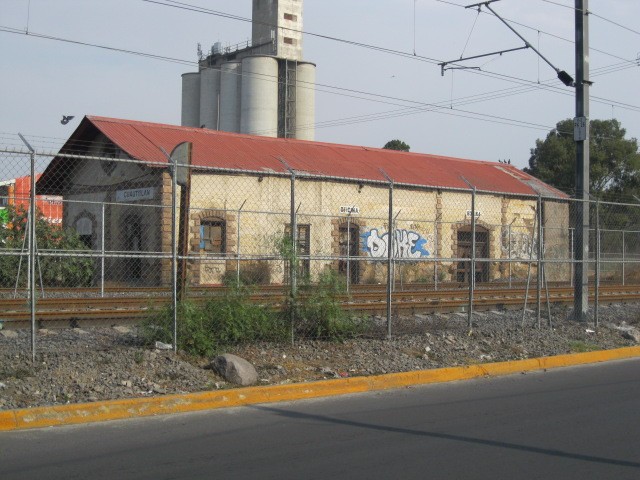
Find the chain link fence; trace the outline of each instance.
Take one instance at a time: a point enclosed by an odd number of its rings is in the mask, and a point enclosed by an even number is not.
[[[227,340],[260,339],[340,338],[344,335],[388,336],[412,330],[412,314],[458,310],[474,322],[474,310],[504,305],[550,318],[550,311],[543,312],[554,289],[573,287],[576,267],[574,217],[583,203],[561,196],[526,196],[476,190],[472,184],[461,190],[395,184],[391,178],[382,182],[323,177],[289,169],[289,173],[189,167],[168,157],[165,163],[142,162],[122,157],[106,143],[93,148],[97,155],[57,155],[1,149],[0,195],[2,223],[0,249],[0,292],[5,303],[4,328],[23,322],[31,326],[35,354],[35,331],[47,322],[65,326],[94,321],[114,323],[163,315],[169,322],[174,349],[191,307],[212,315],[224,315],[210,305],[212,301],[249,302],[263,313],[252,313],[253,331],[246,335],[246,325],[236,324]],[[591,286],[640,284],[640,205],[589,201],[589,254],[585,262]],[[529,295],[513,297],[515,291]]]

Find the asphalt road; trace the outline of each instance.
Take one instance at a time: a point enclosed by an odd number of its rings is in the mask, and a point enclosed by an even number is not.
[[[7,433],[0,433],[0,479],[227,479],[396,479],[640,479],[640,359],[624,361],[528,374],[302,402],[274,404],[89,425]]]

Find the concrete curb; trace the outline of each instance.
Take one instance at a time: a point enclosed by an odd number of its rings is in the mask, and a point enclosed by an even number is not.
[[[255,404],[297,400],[383,390],[435,383],[441,383],[487,376],[500,376],[515,373],[640,357],[640,346],[618,349],[475,365],[398,373],[293,384],[243,388],[147,398],[126,399],[91,403],[63,405],[4,411],[0,411],[0,432],[85,423],[224,408]]]

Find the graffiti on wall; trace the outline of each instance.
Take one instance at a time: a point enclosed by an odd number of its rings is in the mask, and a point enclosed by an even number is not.
[[[425,249],[428,240],[416,232],[404,229],[396,229],[393,241],[393,258],[420,258],[430,256],[430,252]],[[378,230],[374,228],[365,233],[361,236],[363,240],[363,251],[373,258],[386,258],[388,255],[388,232],[381,235]]]
[[[536,245],[537,237],[532,239],[530,234],[523,232],[514,232],[507,229],[503,229],[502,234],[502,240],[501,245],[503,256],[508,258],[525,260],[532,259],[537,259],[537,249]]]

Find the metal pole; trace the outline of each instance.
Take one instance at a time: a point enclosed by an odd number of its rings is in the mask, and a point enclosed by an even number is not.
[[[178,281],[177,262],[178,264],[177,253],[177,225],[176,221],[177,211],[177,174],[178,162],[177,157],[172,159],[173,163],[172,186],[171,223],[171,241],[172,263],[172,302],[173,324],[173,346],[174,352],[177,352],[177,326],[178,290],[177,285]]]
[[[508,267],[508,274],[509,276],[508,283],[510,289],[512,286],[512,264],[511,259],[512,255],[511,248],[511,223],[508,227],[508,260],[509,258]]]
[[[28,290],[30,303],[31,337],[31,344],[32,362],[36,361],[36,299],[35,280],[36,244],[36,193],[35,170],[35,151],[24,137],[19,132],[19,136],[30,152],[30,177],[29,210],[27,220],[29,243],[29,251],[28,256],[29,260],[28,279]]]
[[[576,238],[575,248],[576,260],[574,276],[574,311],[575,319],[579,321],[586,321],[588,313],[588,265],[589,239],[589,205],[588,201],[589,187],[589,59],[588,0],[575,0],[575,32],[576,40],[575,44],[576,60],[576,114],[574,136],[576,143],[576,171],[575,194],[578,201],[575,218]]]
[[[105,238],[105,204],[106,203],[102,202],[101,211],[101,297],[104,297],[105,291]]]
[[[438,288],[438,241],[437,218],[434,222],[434,254],[435,258],[434,263],[434,288],[437,292]]]
[[[32,361],[35,362],[36,358],[36,291],[35,287],[36,245],[36,226],[37,222],[36,215],[36,204],[35,159],[35,152],[31,149],[30,158],[30,209],[29,216],[30,220],[29,227],[29,255],[30,259],[29,266],[29,284],[30,304],[31,326],[31,341]]]
[[[294,171],[290,169],[291,176],[290,187],[290,216],[292,251],[291,249],[290,268],[291,290],[290,292],[292,305],[291,308],[291,342],[294,343],[295,339],[295,313],[297,293],[297,237],[297,220],[295,204],[295,184],[296,176]]]
[[[387,335],[390,340],[392,333],[392,293],[393,271],[393,241],[394,237],[393,224],[393,181],[390,181],[389,186],[388,215],[388,229],[387,252],[387,293],[386,297],[387,325]]]
[[[528,269],[525,291],[523,311],[521,327],[524,328],[525,319],[528,301],[528,297],[530,285],[531,274],[531,270],[533,251],[533,243],[534,245],[538,217],[537,212],[534,215],[534,221],[529,248],[529,252]]]
[[[625,232],[623,229],[622,234],[622,285],[625,286]]]
[[[471,247],[471,263],[469,283],[469,293],[468,316],[468,326],[470,330],[472,329],[473,309],[473,303],[475,283],[476,263],[476,220],[475,218],[476,188],[475,185],[472,190],[471,213],[472,246]]]
[[[346,290],[348,294],[350,290],[350,221],[351,211],[348,212],[347,219],[347,250],[346,281]]]
[[[536,309],[537,327],[541,328],[541,297],[542,275],[542,217],[541,198],[539,194],[537,201],[537,213],[538,222],[537,235],[538,239],[537,244],[537,274],[536,297],[537,304]]]
[[[240,288],[240,238],[241,216],[241,209],[239,209],[237,213],[237,227],[236,250],[236,275],[237,287]]]
[[[596,248],[595,283],[595,288],[594,311],[594,321],[596,329],[599,325],[599,299],[600,277],[600,253],[601,244],[599,218],[599,198],[596,201]]]

